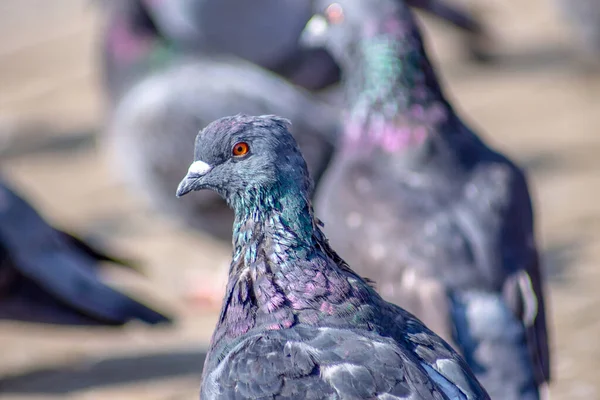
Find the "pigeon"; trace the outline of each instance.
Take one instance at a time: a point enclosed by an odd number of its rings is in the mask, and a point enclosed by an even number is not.
[[[312,184],[305,161],[290,130],[290,120],[271,115],[257,117],[239,114],[218,119],[205,127],[196,137],[194,160],[176,192],[178,197],[203,189],[211,189],[223,197],[235,213],[233,240],[234,249],[226,292],[217,325],[212,337],[203,372],[201,390],[201,399],[252,399],[275,398],[336,399],[399,398],[440,399],[488,399],[487,393],[479,384],[464,360],[445,342],[410,314],[399,307],[383,300],[370,285],[352,270],[329,245],[312,210],[310,198]]]
[[[170,11],[161,8],[174,4],[176,12],[178,2],[145,2],[128,0],[110,3],[108,24],[104,33],[103,56],[105,82],[112,105],[100,143],[116,176],[136,193],[141,193],[154,209],[170,214],[185,225],[220,239],[229,240],[231,236],[232,213],[220,197],[210,192],[178,203],[172,195],[179,179],[187,170],[186,153],[187,145],[195,136],[198,128],[217,118],[243,111],[252,114],[276,113],[298,121],[294,132],[308,160],[311,172],[317,181],[326,167],[333,150],[338,123],[335,109],[279,76],[249,61],[233,55],[216,55],[211,51],[190,50],[185,40],[173,41],[175,27],[163,22],[160,31],[151,18],[166,18]]]
[[[312,13],[309,2],[293,0],[254,0],[250,2],[236,0],[202,1],[119,0],[106,2],[108,20],[102,33],[101,68],[109,105],[106,128],[99,140],[116,177],[157,211],[171,216],[185,226],[222,240],[230,240],[233,215],[222,199],[210,191],[177,203],[172,195],[177,181],[187,170],[185,152],[197,129],[218,118],[240,112],[253,115],[276,114],[295,120],[294,132],[317,185],[330,160],[337,138],[340,104],[339,67],[324,49],[306,49],[298,46],[298,37]],[[435,7],[436,12],[454,18],[457,25],[477,34],[483,30],[476,21],[458,12],[450,14],[451,8]],[[217,304],[221,298],[203,282],[194,284],[190,298],[207,299],[207,304]],[[442,1],[410,0],[423,10]]]
[[[0,180],[0,320],[9,320],[64,325],[102,325],[119,326],[136,319],[151,325],[171,323],[172,319],[109,287],[98,278],[98,271],[102,262],[128,267],[126,262],[97,251],[91,246],[72,235],[52,227],[29,204],[4,182]]]
[[[284,0],[258,0],[251,2],[235,0],[236,4],[226,1],[181,0],[163,1],[124,0],[116,2],[109,2],[106,8],[108,16],[106,25],[101,35],[101,63],[104,85],[112,105],[137,82],[153,72],[167,68],[182,57],[197,57],[234,56],[284,77],[288,82],[310,90],[318,90],[331,85],[339,81],[339,69],[332,59],[324,50],[302,49],[296,43],[304,25],[310,16],[310,6],[308,2]],[[269,14],[277,17],[265,23]]]
[[[185,155],[199,128],[215,119],[240,112],[256,115],[274,113],[299,120],[293,132],[305,152],[311,173],[318,180],[325,169],[333,152],[339,123],[335,109],[311,96],[308,92],[288,84],[280,77],[242,60],[194,59],[184,60],[164,71],[153,74],[130,89],[113,114],[101,142],[109,158],[109,164],[116,174],[133,191],[141,191],[155,209],[167,212],[188,227],[209,234],[218,239],[231,240],[233,214],[224,201],[212,191],[178,201],[173,195],[180,177],[184,175],[189,164]]]
[[[554,0],[559,9],[562,13],[564,19],[570,26],[576,39],[579,43],[579,50],[582,56],[582,60],[586,63],[597,70],[600,68],[600,2],[597,0]]]
[[[294,132],[317,184],[331,157],[338,127],[338,108],[333,100],[329,106],[324,103],[337,95],[334,91],[328,98],[318,99],[302,88],[313,91],[326,87],[339,80],[339,69],[324,49],[303,49],[296,44],[311,11],[309,3],[286,0],[263,0],[240,3],[235,14],[245,16],[238,24],[213,23],[232,17],[229,1],[159,1],[125,0],[105,2],[109,16],[102,40],[102,69],[111,109],[105,132],[100,139],[115,173],[129,187],[140,193],[157,210],[169,213],[188,226],[225,240],[231,237],[232,214],[221,199],[210,192],[182,202],[174,202],[172,195],[175,181],[188,169],[184,157],[186,146],[196,133],[195,128],[223,116],[239,112],[250,114],[278,114],[296,121]],[[418,8],[431,9],[469,31],[482,32],[477,22],[449,7],[440,7],[437,1],[412,0]],[[285,17],[265,26],[259,16],[267,11]],[[287,71],[283,64],[295,68],[296,73]],[[246,17],[257,14],[256,19]]]
[[[380,283],[380,292],[386,300],[406,308],[460,351],[492,399],[538,399],[550,378],[550,360],[542,278],[534,234],[532,202],[524,172],[504,155],[487,146],[457,115],[445,95],[427,56],[417,22],[404,2],[393,0],[339,0],[335,3],[319,0],[315,2],[315,14],[305,28],[301,41],[307,46],[325,46],[341,64],[346,95],[342,139],[316,193],[315,207],[324,222],[333,247],[361,274]]]
[[[108,93],[113,102],[138,80],[154,69],[166,67],[169,61],[182,55],[233,55],[283,76],[289,82],[312,91],[317,91],[339,82],[339,68],[329,54],[321,49],[307,49],[298,45],[298,39],[304,26],[311,15],[310,2],[291,0],[255,0],[250,2],[237,0],[130,0],[108,1],[103,1],[108,14],[108,21],[102,34],[102,69]],[[467,32],[470,38],[487,37],[487,32],[483,25],[465,10],[441,0],[409,0],[410,5],[440,18]]]

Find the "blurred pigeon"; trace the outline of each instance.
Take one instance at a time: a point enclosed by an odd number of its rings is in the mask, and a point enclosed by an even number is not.
[[[123,93],[137,80],[143,78],[150,70],[162,67],[174,58],[184,55],[233,55],[272,71],[286,78],[289,82],[311,90],[319,90],[337,82],[339,78],[339,69],[329,54],[321,49],[307,49],[298,45],[298,39],[311,14],[310,2],[293,0],[255,0],[251,1],[229,0],[129,0],[105,1],[109,16],[103,35],[103,48],[102,53],[104,74],[109,93],[113,99]],[[466,11],[441,0],[409,0],[408,4],[449,22],[468,33],[473,38],[487,36],[484,27]]]
[[[118,175],[132,188],[143,193],[157,209],[170,212],[190,227],[209,233],[218,238],[230,240],[233,214],[220,197],[209,191],[178,201],[173,195],[180,177],[184,175],[190,162],[186,151],[199,129],[215,119],[240,112],[258,115],[274,112],[299,121],[294,130],[294,134],[307,157],[311,174],[319,179],[331,156],[339,119],[335,110],[312,97],[309,93],[288,84],[282,79],[271,73],[244,61],[230,59],[226,61],[203,59],[184,60],[164,71],[153,74],[129,90],[112,116],[104,141],[111,156],[110,164]]]
[[[274,74],[256,65],[233,56],[214,55],[215,51],[193,46],[183,33],[177,34],[176,12],[196,5],[193,1],[184,6],[179,2],[148,2],[127,0],[111,3],[109,20],[104,37],[104,63],[105,79],[114,105],[103,141],[109,147],[110,164],[128,185],[138,189],[156,209],[169,212],[189,226],[229,240],[231,236],[232,214],[221,198],[210,192],[178,203],[173,195],[177,182],[187,169],[189,162],[186,150],[199,129],[214,119],[239,112],[254,114],[276,113],[298,121],[294,133],[307,157],[311,172],[317,180],[326,166],[333,151],[333,142],[338,122],[337,111]],[[161,19],[160,31],[153,19]],[[324,50],[310,50],[309,53],[325,53]],[[198,36],[198,47],[205,40]],[[331,138],[325,140],[322,133],[327,133]]]
[[[102,138],[109,149],[109,163],[128,186],[138,190],[157,210],[168,212],[190,227],[227,240],[231,237],[232,214],[220,197],[210,192],[177,203],[172,195],[177,181],[186,171],[188,162],[185,150],[198,129],[215,119],[240,112],[254,115],[276,114],[295,120],[294,134],[299,143],[317,185],[333,151],[333,143],[321,134],[334,138],[337,129],[339,108],[342,98],[335,86],[326,92],[320,91],[321,100],[297,87],[315,91],[326,88],[339,81],[339,68],[324,49],[306,49],[298,46],[298,38],[311,12],[309,2],[293,0],[215,1],[167,1],[121,0],[107,2],[108,21],[103,33],[102,68],[110,104],[108,134]],[[479,25],[468,17],[449,13],[447,8],[437,7],[436,12],[454,17],[464,29],[481,32]],[[190,298],[208,298],[208,303],[214,303],[215,291],[199,282]],[[439,1],[411,0],[423,10]]]
[[[297,45],[298,37],[310,15],[310,3],[285,0],[260,0],[240,3],[237,8],[230,8],[230,1],[155,1],[128,0],[107,2],[109,17],[103,39],[103,56],[105,81],[113,104],[113,112],[109,119],[111,165],[134,186],[138,184],[148,199],[162,210],[175,211],[186,223],[221,237],[230,237],[230,212],[212,192],[180,204],[173,204],[174,176],[180,177],[186,170],[185,145],[200,127],[217,118],[239,112],[257,115],[271,113],[296,120],[294,133],[307,159],[311,172],[317,183],[333,149],[331,144],[314,132],[324,132],[333,137],[338,119],[337,111],[253,64],[230,57],[217,59],[207,54],[224,53],[233,54],[279,73],[293,82],[310,89],[321,88],[338,80],[337,67],[323,49],[302,49]],[[482,31],[477,23],[448,7],[440,7],[437,1],[412,0],[419,8],[430,9],[454,21],[465,29],[475,32]],[[265,25],[261,15],[265,10],[284,17]],[[307,61],[302,73],[286,73],[283,64],[296,68]],[[239,23],[233,24],[214,23],[232,18]]]
[[[170,319],[102,283],[97,274],[101,261],[127,266],[124,262],[99,252],[75,237],[51,227],[29,204],[4,183],[0,181],[0,319],[71,325],[121,325],[133,320],[139,320],[149,324],[168,323]]]
[[[600,68],[600,0],[555,0],[565,19],[569,24],[577,40],[579,41],[581,53],[585,61],[592,67]]]
[[[330,56],[322,49],[302,49],[297,44],[298,37],[310,15],[309,2],[284,0],[256,0],[251,2],[226,0],[222,1],[184,0],[157,1],[129,0],[108,3],[108,21],[102,35],[102,57],[104,81],[109,95],[113,103],[134,84],[152,72],[167,68],[181,57],[193,57],[235,56],[277,73],[297,85],[312,90],[324,88],[339,80],[339,69]]]
[[[220,119],[208,125],[197,137],[194,160],[177,191],[178,197],[199,189],[212,189],[224,197],[235,212],[234,249],[223,306],[204,366],[201,393],[201,399],[262,399],[266,398],[343,399],[417,399],[484,399],[488,398],[462,358],[452,351],[450,346],[403,309],[386,302],[331,249],[313,214],[310,200],[311,184],[306,165],[295,141],[289,132],[289,121],[275,116],[254,117],[238,115]]]
[[[548,342],[542,282],[534,235],[532,205],[524,173],[506,157],[486,146],[456,114],[444,95],[425,51],[420,33],[411,12],[402,2],[394,0],[339,0],[335,3],[319,0],[315,4],[316,14],[307,25],[303,38],[307,45],[327,47],[342,65],[348,102],[344,117],[343,141],[319,187],[315,204],[324,221],[333,246],[362,274],[379,282],[382,295],[389,301],[407,308],[461,352],[493,399],[538,399],[538,388],[550,379]]]

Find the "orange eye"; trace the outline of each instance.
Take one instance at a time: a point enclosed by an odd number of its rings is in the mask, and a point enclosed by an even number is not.
[[[239,142],[233,146],[232,152],[233,156],[239,157],[244,155],[248,153],[249,151],[249,145],[245,142]]]
[[[325,10],[325,15],[329,23],[333,24],[337,24],[342,22],[344,19],[344,13],[342,7],[337,3],[333,3],[327,7],[326,12]]]

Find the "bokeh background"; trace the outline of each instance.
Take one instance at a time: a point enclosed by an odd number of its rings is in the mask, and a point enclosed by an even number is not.
[[[147,276],[143,278],[121,271],[109,271],[105,277],[112,285],[174,312],[178,318],[176,326],[157,329],[135,324],[122,328],[67,328],[0,321],[0,399],[103,399],[197,399],[205,348],[217,316],[216,310],[196,307],[182,296],[190,280],[199,276],[220,286],[230,248],[198,233],[185,230],[171,220],[152,211],[110,173],[100,149],[95,146],[95,136],[103,130],[105,107],[98,72],[98,32],[104,18],[99,7],[90,0],[0,0],[0,167],[4,176],[52,222],[103,242],[121,254],[141,261]],[[582,72],[570,34],[550,0],[471,0],[496,37],[495,49],[501,56],[494,65],[479,65],[467,62],[452,29],[426,18],[425,24],[429,47],[450,94],[465,119],[474,125],[486,140],[511,156],[528,170],[536,207],[538,233],[548,284],[554,381],[551,387],[552,399],[600,399],[600,200],[600,76]]]

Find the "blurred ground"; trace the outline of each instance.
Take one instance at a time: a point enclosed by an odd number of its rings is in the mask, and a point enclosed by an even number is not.
[[[0,5],[0,166],[2,173],[45,213],[51,221],[101,240],[125,255],[144,261],[149,279],[144,280],[116,271],[107,276],[115,285],[180,315],[176,328],[151,331],[143,326],[131,326],[123,330],[50,328],[23,324],[0,322],[0,399],[70,398],[75,399],[196,399],[205,347],[217,316],[186,307],[180,296],[191,272],[211,276],[228,262],[228,248],[200,235],[180,230],[173,222],[157,216],[109,175],[105,159],[95,150],[93,135],[100,130],[103,112],[97,74],[95,36],[102,18],[90,0],[1,0]],[[552,399],[600,399],[600,313],[600,269],[595,265],[600,256],[600,189],[600,79],[581,76],[565,31],[547,0],[481,1],[483,15],[500,41],[499,51],[505,55],[499,65],[487,68],[464,63],[454,30],[428,23],[431,50],[436,56],[450,93],[464,114],[488,141],[510,154],[528,168],[537,206],[539,241],[543,247],[546,272],[549,279],[555,381],[551,388]]]

